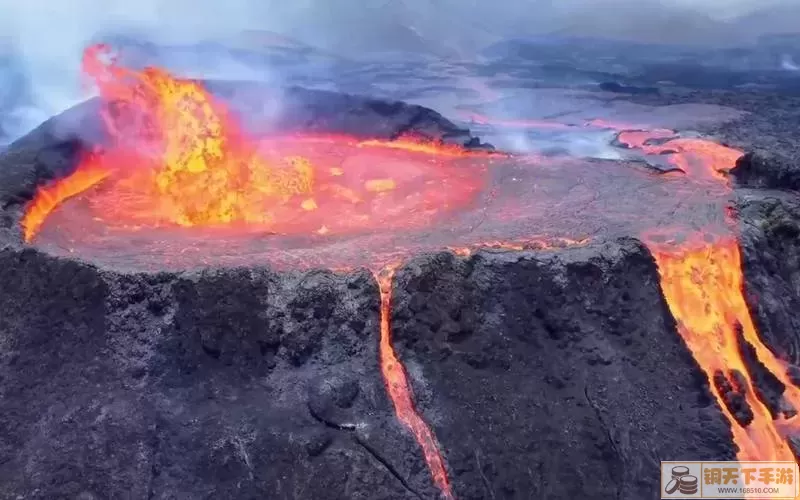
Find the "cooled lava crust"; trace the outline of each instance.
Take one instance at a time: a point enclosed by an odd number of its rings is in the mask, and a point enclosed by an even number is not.
[[[710,386],[701,352],[686,323],[679,329],[671,306],[680,271],[660,243],[694,238],[699,231],[738,266],[738,249],[725,216],[731,192],[717,178],[739,155],[683,140],[670,131],[622,131],[618,143],[647,155],[678,156],[682,172],[662,172],[643,163],[505,156],[487,147],[433,111],[419,107],[292,88],[282,122],[271,115],[263,135],[291,132],[303,155],[345,159],[336,167],[362,173],[379,164],[396,183],[401,210],[358,225],[337,213],[309,216],[296,225],[266,231],[172,226],[133,230],[124,216],[132,201],[102,182],[56,206],[25,244],[25,211],[42,187],[70,176],[87,151],[106,140],[95,102],[84,103],[47,123],[13,145],[0,159],[3,249],[0,253],[0,357],[0,496],[104,498],[119,497],[394,499],[579,498],[640,500],[654,495],[661,457],[730,461],[752,444],[745,430],[765,426],[751,393],[723,384],[733,376],[721,370],[718,387]],[[389,146],[386,142],[411,134],[455,144],[454,155]],[[219,83],[208,85],[238,109],[256,109],[260,91]],[[437,182],[454,183],[454,192],[412,184],[427,173]],[[249,113],[248,130],[258,130],[258,114]],[[770,389],[773,400],[788,388]]]

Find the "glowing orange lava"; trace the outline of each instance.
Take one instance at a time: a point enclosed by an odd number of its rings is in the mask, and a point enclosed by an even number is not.
[[[84,56],[84,70],[97,84],[103,105],[102,116],[111,140],[98,152],[82,159],[73,173],[37,191],[22,220],[25,241],[31,242],[49,215],[68,199],[92,189],[92,196],[85,200],[94,220],[104,223],[104,232],[133,231],[172,225],[181,230],[208,228],[279,233],[285,235],[314,235],[319,237],[375,228],[406,227],[427,223],[440,212],[468,205],[482,188],[484,167],[461,169],[456,160],[469,156],[464,149],[403,136],[395,141],[363,140],[330,136],[248,138],[225,107],[197,82],[177,79],[162,69],[150,68],[137,72],[118,66],[107,47],[100,45],[88,48]],[[386,386],[398,417],[418,441],[434,481],[446,498],[453,498],[444,463],[432,433],[415,410],[407,377],[391,346],[389,323],[392,271],[378,277],[381,298],[380,363]],[[488,152],[477,152],[478,157],[494,156]]]
[[[141,199],[151,212],[158,212],[164,220],[182,226],[229,224],[233,222],[268,223],[273,217],[271,207],[310,193],[314,184],[314,173],[310,165],[301,161],[272,166],[258,155],[256,145],[243,132],[225,108],[198,83],[174,78],[162,69],[150,67],[140,72],[132,71],[117,65],[109,48],[100,45],[87,48],[83,63],[84,73],[93,78],[106,105],[102,112],[112,143],[109,147],[118,163],[108,166],[109,170],[137,171],[137,189],[146,196]]]
[[[788,379],[785,367],[760,340],[743,297],[743,283],[739,245],[735,238],[727,238],[709,243],[696,238],[678,246],[651,244],[651,250],[658,264],[663,292],[673,315],[678,322],[679,332],[708,378],[713,391],[731,425],[735,441],[739,448],[738,458],[743,461],[766,460],[778,461],[795,459],[786,441],[786,429],[774,421],[769,410],[755,395],[752,379],[738,346],[736,327],[740,325],[743,336],[755,348],[760,361],[786,385],[786,395],[794,406],[798,401],[798,391]],[[727,376],[733,369],[744,376],[748,387],[743,391],[746,399],[755,416],[747,427],[740,426],[725,406],[723,397],[713,384],[714,373],[718,371]]]
[[[453,495],[442,456],[439,451],[438,445],[432,432],[416,411],[413,401],[411,389],[403,366],[396,356],[391,341],[391,308],[393,277],[396,266],[386,268],[376,275],[380,290],[380,364],[386,386],[399,420],[404,424],[415,437],[421,448],[434,482],[439,488],[445,498],[452,499]]]
[[[57,180],[37,190],[33,199],[28,205],[21,221],[24,239],[29,243],[51,212],[64,201],[89,189],[109,176],[110,172],[106,169],[97,155],[87,154],[81,163],[81,167],[72,174]]]
[[[800,430],[800,422],[796,416],[786,418],[782,413],[776,421],[765,404],[758,398],[752,377],[741,353],[738,338],[739,328],[743,339],[754,348],[757,358],[785,387],[783,399],[800,411],[800,391],[788,376],[786,363],[779,359],[762,341],[753,322],[744,295],[744,282],[739,244],[732,230],[721,235],[694,233],[683,241],[663,241],[663,235],[646,234],[643,238],[650,248],[658,265],[664,295],[683,339],[707,377],[712,391],[730,424],[741,461],[780,461],[797,460],[786,439]],[[742,153],[718,144],[698,139],[668,139],[672,135],[663,131],[650,134],[641,130],[620,133],[620,141],[651,154],[673,152],[670,161],[698,181],[726,182],[725,171],[733,166]],[[715,372],[729,379],[734,372],[741,376],[735,385],[745,384],[740,389],[754,415],[752,421],[744,427],[734,418],[714,382]]]
[[[727,182],[726,172],[735,165],[737,160],[742,156],[743,152],[716,143],[708,140],[692,138],[669,138],[675,136],[674,132],[663,130],[657,131],[624,131],[619,134],[618,140],[622,143],[634,148],[638,148],[648,154],[655,155],[670,153],[668,161],[675,166],[694,178]],[[662,142],[649,142],[657,139],[668,139]]]
[[[503,154],[490,151],[484,151],[478,150],[467,153],[463,147],[457,145],[445,144],[439,144],[423,141],[413,136],[402,136],[397,139],[392,141],[374,140],[369,140],[358,142],[358,147],[374,147],[398,149],[419,152],[439,156],[463,157],[466,155],[507,156]]]
[[[62,179],[58,200],[49,192],[41,189],[30,206],[24,238],[30,243],[46,218],[61,202],[107,179],[94,193],[89,203],[95,220],[103,223],[111,231],[174,226],[204,228],[238,227],[243,231],[290,235],[337,235],[387,227],[412,227],[427,224],[441,214],[470,204],[483,187],[485,167],[466,169],[459,163],[468,158],[490,158],[498,155],[406,136],[390,141],[328,136],[247,137],[229,111],[197,82],[177,79],[158,67],[135,71],[118,66],[107,47],[100,45],[88,48],[84,56],[84,70],[97,84],[103,104],[102,115],[111,140],[96,156],[79,164],[72,175]],[[96,180],[87,185],[85,178]]]

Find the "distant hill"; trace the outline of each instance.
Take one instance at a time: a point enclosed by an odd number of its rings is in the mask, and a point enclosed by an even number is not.
[[[661,4],[650,4],[640,9],[634,8],[629,0],[619,0],[605,3],[602,8],[583,9],[574,11],[555,24],[560,27],[550,33],[554,35],[595,37],[647,43],[657,43],[683,45],[735,45],[741,37],[728,24],[692,10],[673,7],[666,7]]]
[[[777,5],[769,7],[765,7],[740,18],[734,22],[738,32],[745,35],[749,33],[756,33],[757,35],[772,34],[800,34],[800,5]]]

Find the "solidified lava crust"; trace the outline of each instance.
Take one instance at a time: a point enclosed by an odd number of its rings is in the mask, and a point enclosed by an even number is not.
[[[661,458],[717,460],[788,456],[795,421],[774,422],[771,415],[800,408],[800,394],[784,361],[762,342],[755,325],[774,333],[790,319],[760,310],[751,321],[740,268],[758,278],[775,263],[768,252],[747,252],[748,245],[788,245],[791,223],[778,221],[777,209],[744,205],[772,222],[750,230],[741,251],[727,210],[732,194],[724,178],[739,152],[669,131],[621,130],[616,141],[648,160],[657,157],[674,168],[647,168],[641,163],[502,155],[426,108],[292,89],[285,135],[265,127],[260,145],[279,159],[296,152],[286,167],[292,182],[269,184],[254,198],[184,198],[161,177],[155,184],[169,200],[166,212],[128,171],[112,172],[101,162],[115,135],[98,123],[98,102],[85,103],[43,125],[0,156],[0,204],[3,208],[0,259],[0,402],[0,496],[165,498],[174,496],[363,499],[581,497],[635,500],[652,496]],[[203,160],[239,173],[254,150],[237,141],[234,156],[187,157],[185,172],[202,172]],[[242,109],[251,107],[261,90],[218,83],[205,86]],[[264,220],[257,208],[263,194],[297,202],[288,219]],[[363,197],[325,196],[310,188],[311,181],[352,190]],[[88,173],[80,186],[58,199],[58,182]],[[36,226],[31,224],[32,207],[44,208]],[[258,131],[257,115],[246,127]]]

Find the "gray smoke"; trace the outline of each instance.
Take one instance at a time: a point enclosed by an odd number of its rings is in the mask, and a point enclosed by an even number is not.
[[[152,39],[177,43],[229,37],[247,30],[264,30],[278,33],[325,50],[355,58],[368,58],[379,51],[407,51],[469,60],[481,47],[506,38],[546,33],[599,36],[671,43],[722,44],[745,43],[762,33],[800,30],[800,0],[515,0],[308,0],[218,0],[74,0],[68,3],[49,0],[0,0],[0,109],[0,127],[14,135],[86,97],[80,85],[79,68],[82,49],[98,35],[121,31],[144,33]],[[235,62],[216,60],[217,73],[248,73],[248,69]]]

